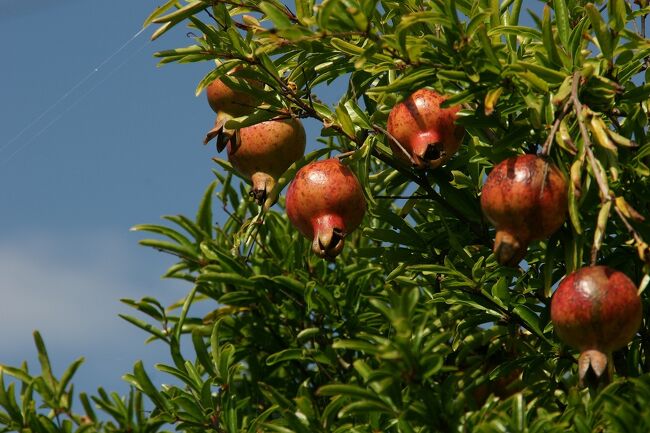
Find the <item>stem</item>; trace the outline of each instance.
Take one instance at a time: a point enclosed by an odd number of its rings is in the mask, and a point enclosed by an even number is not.
[[[581,76],[580,72],[574,72],[571,99],[578,122],[586,153],[595,178],[600,189],[601,195],[601,203],[604,203],[608,199],[610,199],[609,187],[607,181],[603,178],[596,159],[591,149],[592,145],[589,134],[586,128],[583,116],[583,107],[578,97],[578,84]]]
[[[541,151],[539,155],[546,156],[549,154],[551,146],[554,141],[554,137],[558,130],[562,120],[569,111],[570,104],[569,101],[566,101],[562,108],[560,112],[557,116],[554,122]]]
[[[356,152],[356,150],[352,150],[347,152],[341,153],[334,157],[340,160],[353,156]]]
[[[376,124],[373,124],[373,129],[386,135],[391,141],[397,145],[397,146],[409,160],[414,166],[416,162],[411,155],[393,135],[385,129]]]

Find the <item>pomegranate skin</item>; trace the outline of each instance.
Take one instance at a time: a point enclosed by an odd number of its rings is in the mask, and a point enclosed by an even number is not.
[[[228,142],[227,147],[228,160],[239,173],[250,178],[253,184],[251,195],[255,197],[258,203],[262,204],[280,176],[285,172],[288,167],[304,155],[306,144],[306,134],[301,122],[297,118],[278,120],[271,120],[240,129]]]
[[[495,166],[488,176],[482,189],[481,204],[484,215],[497,229],[494,248],[495,257],[501,265],[516,266],[525,256],[530,241],[544,239],[560,228],[565,221],[568,208],[567,183],[563,175],[558,168],[535,155],[521,155],[504,160]]]
[[[403,101],[394,106],[390,112],[387,124],[387,129],[390,135],[400,143],[402,148],[395,143],[393,139],[389,139],[389,143],[395,155],[402,159],[411,162],[419,169],[436,168],[443,164],[456,153],[462,141],[464,134],[464,129],[454,123],[460,107],[456,106],[445,108],[439,106],[447,99],[434,91],[426,89],[419,89]]]
[[[213,111],[218,114],[225,114],[232,118],[250,114],[254,111],[258,104],[257,99],[252,95],[245,92],[238,91],[231,88],[221,80],[217,79],[208,85],[206,89],[206,93],[208,102]],[[254,87],[261,87],[261,83],[248,80]],[[236,68],[227,74],[231,75],[236,74],[238,69]]]
[[[551,306],[551,316],[557,335],[566,343],[581,351],[595,349],[605,352],[611,352],[626,346],[636,333],[641,323],[642,315],[642,304],[635,284],[623,273],[605,266],[593,266],[580,269],[568,276],[561,282],[552,299]]]
[[[312,241],[312,249],[319,257],[332,260],[340,253],[344,245],[344,238],[359,226],[365,214],[366,203],[361,186],[353,172],[336,158],[310,163],[298,171],[287,192],[286,199],[286,208],[288,217],[293,226],[297,228],[299,232]]]
[[[642,319],[642,303],[635,284],[623,273],[605,266],[592,266],[580,269],[568,276],[561,282],[553,296],[551,303],[551,319],[558,337],[567,344],[578,349],[581,353],[578,360],[580,384],[584,382],[591,371],[597,382],[609,382],[612,373],[611,352],[620,349],[630,342],[640,327]]]

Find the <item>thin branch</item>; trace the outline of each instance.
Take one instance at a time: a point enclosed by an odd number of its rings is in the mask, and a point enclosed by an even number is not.
[[[583,107],[578,97],[578,86],[581,76],[580,72],[578,71],[574,73],[572,86],[571,99],[577,119],[585,150],[596,181],[600,189],[601,195],[601,203],[603,203],[609,199],[611,199],[607,180],[603,178],[597,161],[591,149],[592,145],[589,134],[586,128],[583,116]]]
[[[371,125],[375,131],[381,132],[389,138],[389,140],[395,144],[409,160],[411,164],[416,165],[416,162],[411,155],[402,145],[390,132],[376,124]]]
[[[561,123],[565,116],[569,111],[571,105],[569,99],[564,104],[561,111],[560,111],[555,120],[540,153],[541,155],[546,156],[548,155],[556,134],[559,128]]]
[[[350,157],[356,153],[356,150],[352,150],[347,152],[341,153],[334,157],[340,160]]]

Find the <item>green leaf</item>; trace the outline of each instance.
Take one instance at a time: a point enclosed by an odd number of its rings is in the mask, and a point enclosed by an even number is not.
[[[43,339],[38,331],[34,331],[33,336],[37,350],[38,354],[38,359],[41,366],[42,372],[42,376],[45,382],[49,388],[51,393],[53,393],[57,386],[57,382],[52,372],[49,358]]]
[[[208,3],[202,0],[195,0],[188,3],[188,4],[165,16],[158,16],[151,21],[151,22],[160,24],[170,22],[176,23],[188,18],[191,15],[197,14],[199,12],[207,8],[209,5]]]
[[[550,9],[548,5],[544,5],[544,9],[542,25],[542,30],[544,47],[549,55],[549,59],[552,63],[556,65],[560,65],[561,63],[554,37],[552,26],[551,24]]]
[[[281,10],[275,5],[267,1],[260,2],[258,7],[262,10],[267,17],[272,21],[276,28],[281,29],[287,28],[292,25],[291,21],[287,16],[285,12]]]
[[[174,6],[179,4],[179,0],[169,0],[164,4],[156,8],[147,18],[143,23],[143,27],[149,26],[153,21],[155,19],[163,14],[168,10]]]
[[[618,33],[625,27],[627,14],[626,9],[626,5],[624,0],[608,0],[608,9],[609,25],[611,29]]]
[[[134,371],[133,375],[125,375],[124,379],[135,386],[147,395],[158,407],[172,413],[173,407],[171,402],[160,394],[146,373],[142,361],[137,361],[134,367]]]
[[[488,32],[488,36],[511,35],[526,37],[528,37],[534,40],[540,40],[541,36],[540,32],[536,29],[528,27],[523,26],[507,25],[502,25],[491,28]]]
[[[539,324],[539,316],[532,311],[528,306],[524,305],[518,305],[514,307],[513,311],[523,322],[524,326],[534,333],[540,338],[550,343],[550,342],[544,334]]]
[[[569,42],[570,38],[570,30],[569,13],[566,5],[565,0],[553,0],[554,9],[555,13],[555,19],[559,38],[564,48],[568,51],[570,44]]]
[[[60,382],[58,386],[58,392],[56,396],[56,400],[60,401],[63,395],[67,390],[68,385],[72,379],[77,370],[81,365],[84,361],[83,357],[76,360],[66,369],[61,377]]]
[[[477,33],[479,40],[484,52],[493,65],[500,69],[501,68],[501,64],[495,52],[492,42],[487,33],[486,26],[483,24],[477,28]]]
[[[196,284],[187,296],[183,304],[182,310],[177,323],[174,329],[174,334],[176,341],[180,341],[182,330],[187,314],[197,292],[199,286]]]
[[[15,423],[19,425],[23,425],[23,418],[19,407],[16,403],[15,398],[15,391],[13,382],[5,389],[4,374],[0,368],[0,405],[5,409],[7,413]]]
[[[375,344],[360,340],[338,340],[333,343],[332,346],[333,349],[343,349],[359,351],[363,353],[370,354],[379,354],[379,347]]]
[[[627,91],[621,96],[621,100],[623,100],[626,102],[633,103],[642,102],[650,97],[650,84],[645,84],[640,86],[634,87]]]
[[[353,122],[342,100],[337,106],[335,111],[337,119],[343,130],[348,136],[354,138],[356,134],[355,133],[354,123]]]
[[[296,360],[300,360],[304,359],[303,354],[303,349],[286,349],[268,356],[266,360],[266,364],[270,366],[279,363],[287,361]]]
[[[368,390],[355,385],[339,384],[331,384],[329,385],[324,385],[318,389],[317,394],[323,396],[330,396],[343,395],[377,402],[387,409],[389,409],[378,397],[374,392]]]
[[[188,246],[188,247],[192,245],[192,242],[186,237],[180,233],[168,227],[158,225],[150,224],[142,224],[134,226],[129,230],[134,231],[145,231],[162,235],[167,237],[173,240],[182,245]]]
[[[165,241],[158,240],[154,239],[145,239],[139,241],[140,245],[151,247],[163,252],[169,253],[186,259],[192,259],[196,260],[197,256],[197,252],[189,247]]]
[[[235,273],[215,272],[204,272],[200,274],[197,280],[200,282],[206,282],[221,283],[229,285],[239,288],[250,288],[254,287],[254,282],[248,278]]]
[[[521,62],[517,62],[510,66],[510,69],[515,70],[523,70],[530,71],[536,75],[547,81],[551,84],[559,84],[563,82],[568,75],[554,69],[548,68],[539,64],[535,63]]]
[[[203,229],[210,239],[212,236],[212,229],[213,225],[212,216],[212,197],[216,186],[216,182],[212,182],[209,186],[205,192],[200,204],[199,209],[196,216],[196,224]]]
[[[167,337],[164,332],[150,324],[140,319],[130,316],[122,314],[118,314],[119,317],[127,321],[143,330],[164,341],[166,341]]]
[[[585,11],[586,11],[599,44],[601,50],[605,58],[611,61],[613,60],[613,43],[611,35],[608,28],[596,6],[592,3],[585,4]]]

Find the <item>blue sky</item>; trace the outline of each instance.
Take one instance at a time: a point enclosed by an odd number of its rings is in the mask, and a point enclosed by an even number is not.
[[[188,288],[185,284],[160,280],[160,276],[174,260],[137,244],[142,235],[128,231],[135,224],[160,222],[160,215],[181,213],[193,215],[205,187],[212,181],[214,148],[201,145],[204,132],[212,126],[214,116],[203,97],[194,97],[195,85],[211,66],[207,63],[157,68],[153,51],[189,44],[183,28],[156,42],[149,42],[150,29],[116,52],[140,30],[144,19],[161,1],[41,0],[0,0],[0,38],[3,54],[0,84],[0,307],[0,363],[15,365],[25,358],[34,363],[33,329],[41,330],[59,375],[71,360],[84,355],[87,361],[78,373],[77,390],[93,391],[98,385],[124,392],[127,388],[120,378],[140,358],[149,366],[168,359],[165,351],[157,345],[144,346],[145,335],[116,316],[130,311],[117,300],[153,295],[168,302],[180,298]]]
[[[38,329],[44,337],[57,374],[80,355],[87,359],[77,374],[76,389],[92,392],[99,386],[125,393],[129,387],[120,378],[141,358],[158,383],[168,379],[155,373],[153,363],[170,361],[162,345],[144,345],[145,334],[116,315],[133,312],[119,302],[120,297],[136,299],[150,295],[169,303],[182,297],[190,288],[187,284],[159,279],[174,259],[136,244],[144,235],[128,231],[134,224],[162,222],[159,217],[168,214],[194,215],[203,191],[212,180],[214,147],[201,145],[205,132],[212,127],[214,116],[203,95],[195,97],[195,85],[212,66],[208,63],[156,67],[154,51],[192,44],[183,26],[154,42],[148,41],[154,27],[135,38],[145,18],[163,0],[115,0],[111,2],[96,0],[0,0],[0,38],[3,54],[0,84],[0,300],[0,364],[16,365],[26,359],[35,370],[36,356],[32,338],[33,330]],[[319,133],[317,123],[305,122],[310,149]]]
[[[15,365],[26,359],[35,364],[32,330],[40,329],[59,375],[71,360],[83,355],[87,361],[78,373],[77,390],[93,391],[99,386],[124,393],[128,388],[121,378],[141,358],[156,380],[166,380],[154,372],[153,363],[169,361],[165,349],[157,345],[144,346],[145,334],[116,316],[130,311],[117,300],[152,295],[167,303],[177,300],[189,290],[187,284],[159,279],[174,259],[137,245],[142,235],[128,231],[136,223],[158,223],[164,214],[193,214],[206,186],[212,181],[214,146],[202,146],[203,134],[212,127],[214,116],[203,96],[194,97],[195,85],[212,66],[207,63],[156,67],[154,51],[192,44],[182,26],[155,42],[148,42],[153,27],[136,37],[146,16],[164,0],[0,0],[0,41],[3,56],[0,80],[0,271],[0,363]],[[308,149],[314,149],[319,125],[307,121]],[[318,93],[330,104],[342,91],[337,86],[331,91]]]

